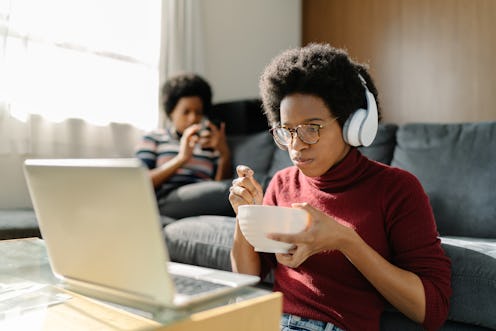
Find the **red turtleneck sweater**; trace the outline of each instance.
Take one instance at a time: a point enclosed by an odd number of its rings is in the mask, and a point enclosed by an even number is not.
[[[386,259],[399,267],[417,274],[423,282],[426,299],[426,313],[423,325],[427,330],[437,330],[447,317],[451,292],[450,277],[450,261],[442,250],[429,200],[418,180],[410,173],[369,160],[354,147],[342,161],[322,176],[311,178],[304,175],[295,167],[289,167],[277,173],[271,181],[264,198],[264,204],[288,206],[295,202],[306,202],[326,213],[349,223],[368,244]],[[274,290],[284,293],[284,312],[307,318],[329,322],[349,331],[379,330],[381,313],[383,312],[385,300],[358,270],[338,250],[311,255],[300,267],[293,269],[277,263],[274,254],[262,254],[263,271],[274,267],[275,277]]]

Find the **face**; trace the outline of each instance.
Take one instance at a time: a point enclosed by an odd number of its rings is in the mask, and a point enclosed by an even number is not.
[[[203,117],[203,103],[201,98],[196,96],[189,97],[181,97],[173,110],[170,115],[171,120],[178,133],[182,134],[185,129],[191,125],[199,123]]]
[[[324,125],[319,132],[320,137],[317,143],[313,144],[309,144],[305,143],[294,134],[291,142],[288,147],[288,152],[292,161],[306,176],[315,177],[323,175],[330,168],[342,160],[346,155],[350,148],[345,142],[342,135],[342,130],[332,113],[321,98],[312,95],[304,94],[293,94],[285,97],[281,102],[280,108],[281,126],[292,129],[301,124],[315,124]]]

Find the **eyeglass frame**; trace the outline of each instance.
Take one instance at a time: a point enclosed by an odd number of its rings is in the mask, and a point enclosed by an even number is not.
[[[332,121],[324,124],[308,123],[309,124],[304,123],[300,124],[293,128],[289,128],[281,126],[276,126],[272,127],[269,131],[278,147],[283,150],[287,150],[289,146],[293,141],[296,132],[297,138],[304,143],[309,145],[313,145],[319,142],[320,138],[320,130],[338,119],[338,117],[333,117]],[[302,139],[299,133],[298,134],[298,129],[303,126],[310,126],[317,127],[317,140],[314,142],[308,142]],[[291,136],[291,140],[285,145],[279,142],[277,137],[279,137],[275,131],[281,129],[288,131]]]

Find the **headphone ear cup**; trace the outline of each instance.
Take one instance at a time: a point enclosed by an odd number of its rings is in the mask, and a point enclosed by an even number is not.
[[[373,141],[377,133],[378,127],[378,116],[377,105],[374,97],[372,93],[366,89],[366,95],[368,107],[366,114],[360,129],[359,136],[360,144],[365,147],[370,145]]]
[[[362,146],[369,146],[373,141],[377,133],[378,127],[378,113],[377,104],[374,95],[367,89],[366,82],[363,77],[359,74],[359,77],[365,89],[365,95],[367,102],[367,109],[358,109],[351,114],[346,121],[343,127],[343,138],[348,144],[355,147]]]
[[[343,127],[343,137],[346,142],[350,145],[355,147],[362,145],[360,135],[361,128],[367,114],[367,111],[364,109],[358,109],[350,116],[348,118]]]

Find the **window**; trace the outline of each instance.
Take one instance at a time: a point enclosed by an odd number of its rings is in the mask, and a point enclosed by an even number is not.
[[[156,128],[158,116],[158,69],[160,41],[161,0],[0,0],[0,102],[7,106],[11,115],[22,120],[30,114],[39,114],[50,120],[59,121],[68,118],[81,118],[94,124],[106,124],[111,122],[130,123],[141,129]]]

